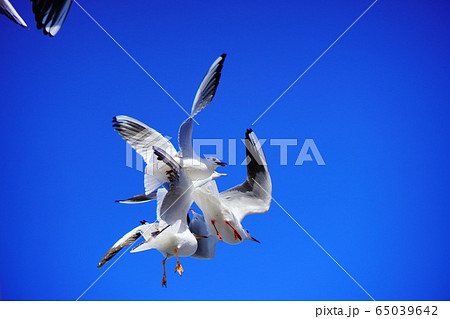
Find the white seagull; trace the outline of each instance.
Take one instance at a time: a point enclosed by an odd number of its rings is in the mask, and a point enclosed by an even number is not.
[[[194,189],[193,196],[194,200],[203,213],[209,233],[216,235],[218,239],[230,244],[236,244],[240,243],[244,240],[251,240],[259,242],[251,236],[247,230],[243,228],[241,223],[244,217],[250,214],[263,213],[267,212],[270,208],[272,188],[271,180],[265,156],[260,143],[253,131],[250,128],[245,135],[245,140],[247,160],[247,177],[245,182],[219,194],[215,181],[210,181],[202,186]]]
[[[163,271],[162,286],[167,287],[165,264],[167,259],[174,256],[178,259],[175,271],[181,275],[184,271],[179,259],[179,257],[185,257],[193,255],[197,249],[197,241],[196,236],[191,233],[188,226],[187,217],[188,211],[193,201],[192,197],[193,185],[191,180],[183,170],[180,165],[161,149],[154,147],[154,150],[158,158],[166,163],[171,168],[167,173],[169,177],[169,190],[162,188],[158,189],[156,194],[157,204],[157,222],[150,224],[144,221],[141,226],[135,228],[124,236],[109,249],[98,265],[98,268],[102,267],[107,262],[123,248],[135,242],[139,237],[143,236],[145,240],[130,252],[138,252],[150,249],[157,249],[165,257],[163,260]],[[224,174],[214,173],[205,182],[223,175]]]
[[[192,107],[190,117],[185,120],[180,126],[178,136],[178,140],[180,151],[177,152],[172,143],[158,132],[141,122],[133,118],[126,116],[117,116],[113,118],[113,126],[118,133],[142,156],[147,165],[145,171],[144,183],[145,185],[145,194],[148,196],[156,189],[168,180],[165,171],[169,170],[167,165],[156,160],[152,147],[157,147],[161,149],[176,161],[183,169],[192,180],[199,180],[207,178],[212,174],[217,167],[227,165],[215,158],[201,158],[193,151],[192,142],[193,118],[212,101],[218,86],[224,61],[227,54],[223,54],[216,59],[204,77],[196,94]],[[141,197],[119,202],[137,203],[140,200],[144,201],[148,200],[145,195],[137,195]]]

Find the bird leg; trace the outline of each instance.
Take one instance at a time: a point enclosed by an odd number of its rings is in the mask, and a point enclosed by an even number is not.
[[[163,274],[162,283],[162,287],[166,287],[167,289],[166,273],[165,263],[167,259],[167,257],[162,261],[163,265]]]
[[[175,271],[173,272],[178,272],[180,276],[181,276],[184,271],[182,266],[179,260],[179,258],[177,254],[177,248],[175,248],[174,251],[175,255],[177,259],[177,264],[175,268]]]
[[[242,240],[242,238],[234,227],[226,220],[225,219],[225,223],[231,227],[234,231],[234,237],[235,241],[237,239]]]
[[[219,239],[219,240],[223,241],[222,237],[218,231],[215,225],[215,221],[211,221],[212,224],[214,228]]]

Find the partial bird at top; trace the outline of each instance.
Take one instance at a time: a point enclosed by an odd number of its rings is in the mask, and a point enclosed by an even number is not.
[[[58,33],[66,18],[73,0],[31,0],[32,4],[32,9],[34,14],[38,29],[43,29],[43,33],[52,37]],[[0,0],[0,13],[3,14],[21,26],[28,28],[28,26],[8,0]]]
[[[180,151],[177,152],[172,143],[158,132],[141,122],[128,116],[117,116],[113,118],[113,126],[126,141],[142,156],[147,164],[144,177],[145,193],[148,197],[156,189],[168,180],[165,172],[170,168],[165,164],[161,165],[156,159],[152,147],[155,146],[162,149],[176,161],[183,169],[190,178],[194,180],[201,180],[209,177],[217,167],[227,165],[216,158],[202,158],[195,153],[192,146],[192,142],[193,118],[212,101],[218,87],[222,69],[226,54],[222,54],[211,66],[204,77],[195,96],[190,115],[180,126],[178,136],[178,140]],[[138,198],[145,201],[147,196],[142,196]],[[123,202],[138,202],[134,200]]]
[[[43,29],[43,33],[52,37],[56,35],[59,31],[63,24],[66,18],[72,3],[72,0],[31,0],[32,4],[33,13],[35,14],[35,18],[37,25],[37,29]]]
[[[0,13],[4,15],[16,23],[23,27],[28,28],[27,24],[25,22],[22,18],[17,12],[16,10],[8,0],[0,0]]]

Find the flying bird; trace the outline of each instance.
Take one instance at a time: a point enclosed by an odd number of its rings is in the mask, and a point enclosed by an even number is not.
[[[244,217],[250,214],[263,213],[267,212],[270,208],[272,188],[271,180],[265,156],[260,143],[254,132],[249,128],[245,135],[247,170],[247,175],[246,179],[243,183],[236,186],[223,192],[219,193],[215,181],[210,181],[202,186],[194,189],[193,196],[195,202],[203,212],[206,224],[210,233],[216,235],[218,239],[230,244],[238,244],[245,240],[259,241],[252,237],[246,229],[241,224]]]
[[[170,169],[167,173],[169,181],[169,190],[162,188],[158,189],[156,193],[157,207],[157,222],[150,224],[145,222],[128,233],[113,245],[104,256],[98,265],[98,269],[110,260],[123,248],[133,243],[142,236],[146,240],[131,250],[131,252],[138,252],[151,249],[156,249],[164,256],[163,263],[163,277],[161,282],[163,287],[167,287],[166,272],[166,259],[176,256],[177,260],[175,271],[181,276],[184,270],[178,257],[187,257],[196,253],[197,249],[197,238],[203,238],[204,236],[192,234],[188,225],[187,214],[193,202],[192,195],[193,183],[180,165],[163,150],[156,147],[153,147],[158,159],[166,163]],[[206,183],[223,175],[225,175],[215,172],[202,183]]]
[[[148,197],[156,189],[167,182],[167,176],[164,172],[168,170],[168,165],[156,160],[152,147],[154,146],[161,149],[177,162],[191,179],[195,180],[199,180],[207,178],[214,172],[217,167],[227,165],[214,157],[202,158],[193,152],[192,142],[193,118],[210,103],[215,95],[219,82],[226,54],[222,54],[219,58],[216,59],[207,72],[202,81],[194,99],[190,115],[180,126],[178,136],[178,140],[180,151],[178,152],[169,140],[160,133],[141,122],[128,116],[117,116],[113,118],[113,126],[118,133],[142,156],[147,164],[144,177],[145,193]],[[140,197],[136,197],[120,202],[129,203],[135,203],[141,201],[149,201],[145,195],[137,195]]]

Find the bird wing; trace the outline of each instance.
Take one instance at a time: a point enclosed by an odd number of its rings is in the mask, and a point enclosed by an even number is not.
[[[175,156],[177,153],[171,142],[167,138],[163,137],[160,133],[141,122],[133,118],[126,116],[117,116],[113,118],[113,126],[118,133],[142,156],[147,164],[153,163],[154,152],[151,147],[155,146],[159,147],[172,156]]]
[[[147,194],[140,194],[124,200],[117,200],[114,202],[129,204],[136,204],[143,203],[155,200],[157,200],[157,190],[155,190]],[[165,188],[168,189],[170,185],[168,185],[170,184],[166,182],[161,185]]]
[[[186,158],[192,158],[197,155],[194,152],[192,142],[193,121],[193,117],[188,117],[180,126],[178,136],[178,142],[180,150],[180,156]]]
[[[143,203],[155,200],[156,198],[156,191],[154,191],[149,194],[143,194],[137,195],[127,199],[123,200],[117,200],[114,202],[129,204],[136,204]]]
[[[216,245],[219,240],[217,236],[213,236],[209,233],[204,217],[205,216],[195,213],[189,224],[189,228],[192,234],[199,236],[203,236],[207,238],[197,238],[197,249],[195,253],[191,257],[199,259],[212,259],[215,257],[215,253]]]
[[[28,28],[27,24],[25,22],[17,12],[15,9],[8,0],[0,0],[0,14],[4,15],[16,23],[23,27]]]
[[[31,0],[32,4],[33,13],[35,14],[35,19],[37,23],[37,29],[43,29],[44,34],[52,37],[56,35],[60,29],[66,18],[72,3],[72,0]]]
[[[193,117],[208,105],[212,100],[215,94],[218,87],[222,69],[226,54],[223,54],[215,60],[205,75],[201,83],[194,99],[191,111],[191,117]]]
[[[164,198],[167,194],[169,192],[165,189],[163,188],[159,188],[161,189],[156,190],[157,210],[157,219],[161,224],[165,226],[166,223],[161,219],[161,208]]]
[[[245,135],[246,154],[247,166],[247,177],[245,182],[232,188],[220,193],[220,197],[224,205],[229,208],[238,219],[241,222],[244,217],[250,214],[261,213],[266,213],[269,209],[272,197],[272,185],[266,159],[260,143],[254,132],[249,128]]]
[[[184,172],[180,165],[168,154],[163,150],[157,147],[153,147],[157,159],[162,161],[172,169],[168,174],[170,185],[169,190],[162,200],[159,209],[159,214],[160,220],[170,225],[174,224],[177,220],[181,220],[185,223],[187,223],[186,217],[189,209],[193,201],[192,197],[193,185],[191,180]],[[158,189],[157,197],[161,191]]]
[[[97,268],[99,268],[106,264],[110,260],[122,249],[127,246],[133,243],[143,235],[145,237],[150,237],[152,232],[157,231],[157,226],[155,223],[151,224],[147,223],[137,227],[132,230],[126,234],[111,247],[104,256],[98,264]]]
[[[226,55],[227,54],[223,54],[218,58],[216,59],[207,72],[202,81],[197,91],[192,107],[190,117],[187,119],[180,125],[178,137],[178,141],[182,157],[194,157],[194,154],[192,146],[192,142],[193,118],[211,102],[216,92],[219,82],[221,76],[221,72]]]

